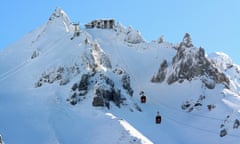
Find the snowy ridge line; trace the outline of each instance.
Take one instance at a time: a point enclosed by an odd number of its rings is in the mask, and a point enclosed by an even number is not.
[[[218,132],[211,130],[202,128],[188,124],[180,121],[176,120],[175,119],[170,117],[164,113],[161,115],[164,115],[164,118],[166,118],[172,121],[181,126],[184,125],[184,126],[192,128],[198,130],[205,132],[206,132],[218,135],[219,137],[219,132]],[[161,105],[158,105],[154,102],[150,100],[147,101],[151,101],[152,105],[154,105],[157,109],[157,111],[159,107],[157,107]],[[240,139],[240,135],[232,134],[228,134],[228,136],[237,137],[239,137]],[[210,118],[208,117],[202,117],[204,118]],[[170,106],[164,105],[168,107]],[[210,117],[211,119],[213,118],[211,117]],[[218,119],[216,120],[221,120],[219,119]],[[197,114],[196,116],[198,116]],[[203,116],[199,116],[201,117]]]
[[[122,119],[117,120],[119,121],[119,122],[128,132],[134,136],[134,135],[140,137],[141,137],[140,141],[144,143],[142,144],[153,144],[153,142],[152,142],[146,137],[141,133],[138,131],[130,124],[126,121]]]
[[[30,46],[31,48],[33,44],[39,39],[40,39],[40,38],[43,32],[44,33],[46,31],[48,24],[47,22],[38,34],[36,34],[37,36],[33,39],[31,45]]]

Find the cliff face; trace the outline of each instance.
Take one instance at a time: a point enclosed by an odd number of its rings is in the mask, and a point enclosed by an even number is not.
[[[216,83],[223,83],[228,89],[229,85],[229,80],[226,75],[216,68],[214,62],[210,61],[205,55],[205,52],[203,48],[195,48],[193,45],[189,34],[188,33],[184,36],[183,40],[177,48],[177,52],[175,56],[173,58],[171,63],[166,60],[162,60],[164,61],[160,64],[160,67],[156,75],[153,76],[151,81],[154,82],[163,82],[165,79],[168,84],[171,84],[178,81],[178,82],[182,82],[185,80],[191,81],[193,78],[198,77],[200,78],[207,88],[212,89],[214,88]]]

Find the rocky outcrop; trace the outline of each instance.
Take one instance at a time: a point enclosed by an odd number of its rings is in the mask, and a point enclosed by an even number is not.
[[[87,69],[89,69],[95,73],[98,71],[109,69],[113,68],[112,67],[111,62],[107,54],[105,53],[97,42],[91,42],[91,43],[86,39],[86,43],[89,43],[91,44],[90,45],[89,49],[86,49],[86,50],[81,57],[83,62],[85,65]]]
[[[96,90],[95,94],[98,95],[94,97],[92,104],[94,106],[107,106],[105,107],[110,108],[110,103],[111,101],[116,104],[116,106],[120,107],[120,105],[124,99],[122,99],[121,95],[121,91],[118,89],[114,89],[116,88],[112,87],[108,89],[105,87],[98,87]]]
[[[110,59],[109,58],[107,55],[102,49],[98,43],[94,43],[93,46],[92,51],[91,51],[96,64],[96,65],[101,66],[105,68],[112,68]]]
[[[117,35],[120,35],[121,34],[123,38],[123,40],[127,43],[131,45],[132,43],[133,45],[136,44],[145,43],[145,41],[142,36],[140,32],[136,30],[131,27],[129,27],[127,28],[122,25],[118,23],[114,28],[114,31],[115,29]]]
[[[72,86],[71,90],[72,94],[70,96],[67,100],[70,104],[75,105],[83,100],[87,97],[89,97],[88,92],[90,91],[88,90],[93,90],[93,97],[92,106],[100,107],[104,107],[110,108],[110,102],[114,103],[116,106],[120,107],[122,103],[126,100],[126,96],[132,96],[133,94],[133,90],[131,87],[130,80],[130,76],[124,71],[120,69],[114,69],[113,71],[108,73],[108,75],[102,72],[93,73],[85,74],[82,75],[80,80],[79,83],[74,83]],[[118,83],[116,85],[116,81],[117,79]]]
[[[163,61],[160,66],[160,67],[156,76],[153,76],[151,81],[154,82],[163,82],[166,77],[168,64],[167,65],[167,60],[163,60]]]
[[[123,88],[126,90],[127,90],[128,94],[131,96],[132,96],[134,91],[133,90],[131,87],[130,82],[130,76],[128,74],[124,74],[124,76],[123,74],[121,80]]]
[[[93,100],[92,105],[96,107],[100,107],[98,106],[103,107],[105,105],[104,98],[100,96],[97,96],[93,98]],[[109,107],[109,102],[108,105]]]
[[[72,93],[73,93],[69,99],[66,100],[70,102],[70,104],[74,105],[77,104],[78,101],[80,101],[85,98],[84,96],[86,95],[88,91],[88,87],[90,83],[89,84],[89,79],[91,75],[89,74],[83,74],[81,77],[80,82],[78,83],[74,83],[71,89],[72,89]]]
[[[31,59],[33,59],[39,56],[39,51],[35,50],[32,54]]]
[[[122,101],[121,93],[120,89],[116,88],[115,89],[114,81],[112,80],[107,76],[101,73],[99,79],[95,85],[95,93],[96,95],[93,100],[92,105],[95,106],[105,106],[109,108],[110,104],[109,105],[110,101],[111,101],[117,105],[119,108]]]
[[[0,133],[0,144],[4,144],[3,138],[2,137]]]
[[[90,78],[89,74],[83,74],[81,78],[80,82],[78,86],[79,95],[81,96],[86,94],[88,89],[89,81],[89,76]]]
[[[181,107],[183,111],[184,110],[188,112],[190,112],[196,109],[200,109],[202,107],[203,103],[203,101],[204,101],[206,97],[202,95],[200,95],[197,101],[191,100],[187,100],[183,103]]]
[[[240,120],[233,115],[230,114],[225,117],[227,118],[225,118],[220,126],[220,131],[219,135],[220,137],[224,137],[224,136],[228,135],[229,130],[230,131],[233,131],[238,129],[240,125]]]
[[[134,91],[131,86],[131,82],[130,75],[123,70],[121,69],[115,69],[114,68],[113,73],[117,75],[121,78],[121,81],[123,89],[125,89],[130,96],[132,96],[134,92]]]
[[[127,32],[126,35],[125,41],[129,43],[134,44],[143,43],[144,41],[139,31],[134,30],[133,28],[129,27]]]
[[[80,69],[78,65],[73,65],[68,67],[60,66],[56,68],[49,71],[47,71],[43,72],[39,80],[35,83],[35,88],[40,87],[45,84],[51,84],[57,82],[60,84],[58,85],[67,85],[65,84],[69,83],[71,77],[73,77],[79,74],[80,73]]]
[[[60,8],[59,7],[55,9],[55,10],[49,18],[49,21],[52,21],[59,18],[67,25],[70,26],[72,26],[72,23],[70,19],[66,13]]]
[[[173,57],[171,65],[170,63],[170,66],[166,60],[164,60],[161,64],[157,74],[153,76],[151,81],[154,82],[162,82],[166,80],[168,84],[171,84],[178,81],[178,82],[182,82],[185,80],[191,81],[194,77],[202,77],[202,81],[205,85],[207,88],[212,89],[214,88],[216,83],[223,83],[228,89],[229,85],[229,80],[226,76],[226,75],[216,68],[214,64],[205,57],[205,52],[203,48],[195,48],[193,45],[189,34],[188,33],[184,36],[183,40],[177,49],[177,54]]]

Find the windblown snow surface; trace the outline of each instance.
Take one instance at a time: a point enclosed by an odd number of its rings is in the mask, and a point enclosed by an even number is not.
[[[240,67],[233,62],[225,53],[217,53],[211,54],[207,57],[217,69],[226,75],[230,79],[229,89],[219,82],[213,90],[204,87],[200,77],[195,77],[190,81],[176,82],[170,85],[165,81],[161,83],[152,83],[151,79],[158,70],[163,60],[170,62],[177,52],[175,44],[155,41],[145,42],[140,33],[132,28],[127,28],[119,24],[113,29],[87,29],[81,27],[80,36],[74,36],[74,28],[70,19],[62,9],[56,9],[47,22],[43,25],[31,32],[15,43],[0,51],[0,132],[6,144],[106,144],[149,144],[153,143],[180,144],[228,144],[238,144],[240,139],[240,130],[236,122],[240,117],[240,99],[239,95],[240,79]],[[114,102],[110,102],[109,108],[91,106],[95,95],[95,82],[100,74],[107,76],[114,82],[114,86],[119,88],[124,98],[124,102],[117,106]],[[72,86],[80,81],[82,75],[94,71],[96,75],[91,78],[87,93],[74,105],[70,104],[69,99],[73,93]],[[115,70],[122,70],[130,76],[130,83],[134,92],[131,97],[122,87],[118,75],[113,72]],[[200,106],[196,106],[190,111],[185,110],[181,107],[187,100],[191,105],[198,101],[201,95],[205,97]],[[140,103],[140,91],[144,91],[148,101],[144,104]],[[162,118],[161,124],[155,124],[155,117],[158,110]],[[225,136],[221,136],[221,132],[226,132]],[[39,79],[48,77],[46,81]],[[214,106],[210,110],[208,106]]]

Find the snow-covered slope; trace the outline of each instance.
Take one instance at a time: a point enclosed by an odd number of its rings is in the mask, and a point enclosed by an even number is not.
[[[81,28],[78,35],[75,28],[67,14],[61,9],[57,8],[45,24],[26,35],[16,43],[0,51],[0,116],[0,132],[5,143],[23,143],[70,144],[88,143],[93,144],[134,143],[138,144],[161,143],[175,144],[180,143],[238,143],[240,136],[239,122],[240,118],[239,112],[240,108],[239,90],[240,84],[240,69],[238,65],[234,64],[226,54],[218,53],[206,56],[203,48],[197,48],[192,44],[190,35],[186,34],[180,44],[174,44],[162,41],[145,42],[140,33],[132,28],[127,28],[120,24],[116,24],[113,29],[89,29]],[[158,111],[162,118],[161,124],[155,124],[155,116]],[[147,103],[140,103],[141,91],[147,96]]]

